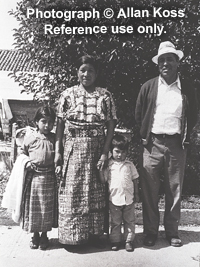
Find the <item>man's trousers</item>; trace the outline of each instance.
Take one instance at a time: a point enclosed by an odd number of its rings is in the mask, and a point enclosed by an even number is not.
[[[159,210],[158,206],[159,198],[159,193],[161,177],[164,179],[165,203],[164,225],[166,236],[178,236],[178,227],[180,219],[180,209],[182,189],[186,158],[186,149],[182,148],[180,135],[175,135],[171,136],[167,135],[159,135],[151,134],[150,140],[147,146],[143,147],[141,167],[141,181],[143,204],[143,212],[144,234],[157,234],[159,226]]]

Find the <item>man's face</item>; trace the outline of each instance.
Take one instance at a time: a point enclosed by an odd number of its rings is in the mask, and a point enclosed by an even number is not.
[[[176,78],[178,66],[179,66],[179,62],[178,59],[175,54],[171,53],[167,53],[162,55],[158,58],[158,63],[159,71],[162,77],[166,80],[170,80],[174,78]]]

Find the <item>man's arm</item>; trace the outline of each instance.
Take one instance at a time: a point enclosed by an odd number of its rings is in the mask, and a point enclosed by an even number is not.
[[[138,188],[139,179],[138,178],[133,180],[134,186],[134,200],[135,202],[139,202],[139,186]]]

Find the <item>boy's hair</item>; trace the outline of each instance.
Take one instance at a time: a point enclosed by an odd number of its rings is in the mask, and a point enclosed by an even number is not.
[[[56,114],[53,108],[52,108],[48,106],[43,106],[45,107],[40,107],[36,112],[34,118],[34,122],[38,122],[41,118],[48,117],[50,117],[53,121],[54,122],[56,118]]]
[[[128,150],[129,144],[128,140],[125,136],[118,134],[114,135],[114,136],[111,143],[111,151],[115,148],[117,148],[121,150]]]

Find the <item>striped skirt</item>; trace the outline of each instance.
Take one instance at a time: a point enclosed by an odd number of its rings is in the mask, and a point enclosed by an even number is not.
[[[57,188],[55,175],[53,170],[53,172],[44,173],[32,172],[28,172],[26,179],[24,191],[24,198],[23,205],[24,205],[22,217],[22,227],[25,231],[32,232],[43,232],[50,231],[53,227],[57,227],[56,223],[57,219],[57,209],[58,211],[57,202],[57,198],[56,196],[57,192]]]
[[[82,244],[87,242],[90,234],[95,234],[99,235],[103,233],[104,226],[105,192],[104,185],[100,183],[97,170],[96,165],[101,153],[104,142],[104,136],[85,136],[81,133],[79,136],[71,137],[68,136],[64,146],[63,181],[60,186],[58,199],[59,199],[59,220],[58,224],[59,242],[63,244],[77,245]]]

